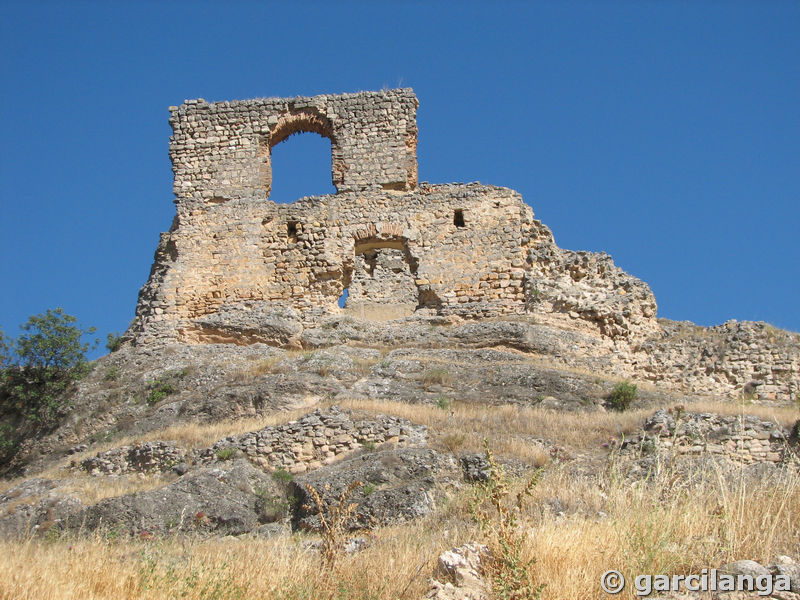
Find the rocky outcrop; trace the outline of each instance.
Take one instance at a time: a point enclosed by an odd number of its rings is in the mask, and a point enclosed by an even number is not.
[[[529,251],[528,261],[532,267],[526,283],[528,312],[536,315],[543,321],[563,327],[594,331],[613,339],[641,339],[659,330],[655,318],[657,310],[656,300],[648,285],[617,267],[610,256],[603,253],[575,252],[558,248],[552,240],[552,235],[546,227],[540,226],[541,232]]]
[[[77,518],[84,506],[77,497],[63,490],[64,482],[56,481],[37,477],[23,482],[0,494],[0,537],[7,538],[46,533],[53,528],[60,529],[71,519]]]
[[[321,496],[324,492],[326,505],[334,503],[353,482],[362,482],[354,491],[347,501],[356,503],[357,507],[349,525],[351,529],[368,528],[405,522],[421,517],[432,512],[436,506],[437,487],[456,484],[460,478],[460,469],[455,459],[426,448],[404,448],[391,451],[367,452],[328,468],[322,469],[297,477],[292,483],[293,493],[298,499],[299,510],[295,514],[295,522],[299,527],[314,529],[319,524],[318,509],[313,498],[309,493],[308,486],[312,486]]]
[[[102,500],[68,522],[70,527],[91,530],[100,528],[115,529],[134,534],[160,534],[177,531],[237,535],[251,531],[266,523],[274,521],[283,516],[287,501],[282,486],[268,474],[240,459],[195,470],[159,489]]]
[[[753,415],[725,416],[712,413],[683,412],[679,409],[660,409],[646,421],[641,433],[623,441],[622,448],[625,452],[652,453],[670,453],[680,455],[718,455],[733,461],[746,464],[759,463],[783,463],[797,461],[800,457],[800,450],[790,431],[785,430],[774,422],[762,420]]]

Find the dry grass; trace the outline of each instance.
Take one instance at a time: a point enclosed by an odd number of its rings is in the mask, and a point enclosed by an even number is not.
[[[235,370],[234,377],[238,382],[245,382],[258,377],[268,374],[276,373],[282,371],[281,364],[285,359],[285,355],[276,355],[265,359],[261,359],[256,361],[251,364],[246,365]]]
[[[423,371],[421,379],[424,387],[428,388],[435,385],[452,386],[453,382],[453,375],[445,368],[433,368]]]
[[[490,438],[495,452],[503,459],[515,458],[537,467],[548,463],[552,457],[544,447],[533,442],[532,438],[548,439],[571,452],[603,453],[602,444],[610,439],[635,433],[653,409],[641,409],[624,412],[592,413],[568,413],[547,409],[514,405],[486,406],[453,402],[446,411],[435,406],[386,401],[349,400],[337,402],[342,406],[373,414],[390,413],[429,426],[433,446],[452,452],[477,452],[482,450],[483,438]],[[169,475],[135,476],[115,478],[82,476],[67,468],[70,461],[79,461],[111,448],[157,439],[172,440],[187,448],[204,448],[229,435],[238,435],[293,420],[308,412],[308,407],[259,417],[214,423],[183,423],[142,435],[130,436],[94,447],[46,470],[36,476],[53,479],[77,478],[68,488],[85,502],[95,502],[105,498],[157,488],[168,480]],[[800,416],[797,409],[732,403],[699,402],[685,406],[688,411],[713,412],[729,415],[750,414],[779,423],[784,427],[791,427]],[[0,480],[0,493],[27,479]]]
[[[366,358],[354,357],[353,362],[356,372],[363,377],[369,374],[374,366],[380,362],[380,359],[376,358]]]
[[[711,412],[723,415],[753,415],[765,420],[773,421],[786,428],[790,428],[800,417],[800,411],[796,408],[785,406],[771,406],[754,404],[747,402],[728,403],[707,401],[699,401],[686,405],[686,410],[697,412]]]
[[[340,405],[373,414],[387,413],[403,417],[428,426],[434,443],[448,450],[452,446],[464,451],[481,451],[484,437],[491,438],[494,451],[502,458],[515,457],[539,467],[548,459],[541,446],[531,442],[534,437],[549,440],[572,452],[601,452],[602,444],[613,438],[628,437],[639,430],[645,419],[654,412],[655,408],[637,409],[621,412],[566,412],[544,408],[507,405],[486,406],[467,403],[452,402],[446,410],[430,405],[409,404],[404,402],[352,399],[344,401],[337,401]],[[791,427],[800,416],[797,410],[789,407],[775,407],[704,401],[685,405],[686,411],[713,412],[728,415],[750,414],[776,422],[785,427]]]
[[[433,516],[408,526],[379,529],[371,546],[352,556],[340,556],[338,571],[322,570],[320,553],[303,549],[300,536],[271,540],[244,539],[235,541],[223,539],[109,540],[99,537],[0,542],[0,599],[146,599],[159,600],[180,597],[189,600],[263,598],[291,600],[309,599],[417,599],[423,596],[436,557],[441,551],[471,540],[481,540],[480,530],[468,519],[467,493],[456,496]],[[564,468],[552,467],[532,491],[531,503],[520,516],[524,558],[536,558],[529,568],[533,583],[544,584],[543,600],[605,599],[598,585],[601,572],[614,567],[629,577],[642,573],[693,573],[737,559],[750,558],[764,562],[781,553],[800,557],[800,482],[796,473],[787,473],[778,481],[749,484],[712,477],[690,489],[676,488],[670,474],[646,485],[620,480],[607,473],[593,482],[571,479]],[[557,499],[567,514],[556,518],[548,507]],[[630,588],[618,597],[635,598]]]
[[[337,401],[340,405],[373,414],[387,413],[407,418],[414,422],[428,425],[433,444],[445,448],[456,444],[459,450],[476,452],[482,450],[484,437],[491,438],[494,451],[502,458],[515,457],[537,466],[547,463],[548,455],[532,438],[547,439],[577,451],[600,451],[601,445],[609,439],[636,431],[653,409],[637,410],[621,413],[569,413],[541,408],[510,405],[485,406],[468,403],[453,402],[446,411],[432,405],[417,405],[400,402],[352,399],[345,401]]]
[[[588,477],[576,477],[567,464],[550,464],[550,456],[531,438],[546,438],[568,448],[568,452],[602,455],[601,444],[610,438],[635,432],[653,409],[613,413],[571,413],[512,405],[487,407],[455,402],[446,411],[435,406],[351,399],[338,404],[363,412],[395,414],[429,426],[434,444],[457,451],[480,451],[483,438],[488,437],[497,455],[520,458],[534,465],[549,464],[519,520],[524,537],[523,558],[532,560],[528,571],[535,585],[544,584],[543,600],[605,599],[599,587],[599,574],[614,567],[629,576],[647,573],[698,573],[702,569],[745,558],[766,562],[781,553],[800,558],[800,474],[787,470],[780,479],[755,483],[711,473],[692,486],[683,486],[666,465],[661,477],[647,483],[624,480],[611,468]],[[337,571],[322,569],[320,554],[304,548],[301,535],[271,540],[173,538],[161,540],[109,540],[100,535],[0,542],[0,600],[123,599],[228,600],[261,597],[281,600],[322,599],[417,599],[423,596],[438,553],[471,540],[482,541],[482,533],[469,517],[467,490],[449,497],[433,516],[408,525],[377,530],[372,545],[356,555],[337,557]],[[285,422],[308,409],[254,419],[208,425],[186,424],[107,445],[116,446],[154,438],[173,439],[187,446],[206,446],[223,437]],[[69,488],[87,502],[162,486],[170,475],[111,479],[85,476],[76,478]],[[789,426],[798,418],[797,410],[753,405],[703,402],[685,406],[686,410],[755,415]],[[63,478],[64,472],[56,468],[43,476]],[[618,598],[635,598],[630,588]]]

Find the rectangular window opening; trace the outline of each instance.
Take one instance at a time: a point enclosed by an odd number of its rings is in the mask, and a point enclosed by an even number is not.
[[[287,232],[289,241],[293,243],[297,242],[298,221],[287,221]]]
[[[455,209],[454,214],[453,222],[455,226],[461,228],[465,227],[464,213],[463,209]]]

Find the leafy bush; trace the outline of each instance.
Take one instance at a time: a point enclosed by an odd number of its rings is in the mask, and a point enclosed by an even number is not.
[[[613,389],[609,397],[609,402],[612,408],[622,411],[622,410],[626,410],[637,396],[638,390],[637,386],[628,381],[624,381],[618,383]]]
[[[13,454],[18,444],[13,426],[8,423],[2,423],[0,426],[0,458],[4,458]]]
[[[266,522],[274,522],[279,520],[286,516],[290,508],[290,504],[288,500],[279,496],[271,494],[268,490],[258,487],[254,490],[257,497],[256,507]]]
[[[437,407],[443,410],[447,410],[450,406],[450,401],[445,395],[439,394],[436,398],[435,402]]]
[[[112,353],[120,349],[122,345],[122,336],[115,332],[109,332],[107,336],[106,348]]]
[[[279,468],[272,472],[272,478],[276,481],[283,483],[290,483],[293,479],[293,475],[283,468]]]
[[[167,381],[155,380],[150,386],[148,395],[146,399],[147,403],[152,406],[168,396],[174,393],[175,389],[171,383]]]
[[[20,329],[24,332],[13,342],[0,333],[0,405],[4,411],[20,416],[40,427],[50,428],[55,425],[60,414],[69,405],[65,393],[71,383],[86,374],[90,368],[85,354],[98,343],[83,342],[83,336],[96,332],[94,327],[84,328],[77,324],[77,319],[58,308],[31,317]]]

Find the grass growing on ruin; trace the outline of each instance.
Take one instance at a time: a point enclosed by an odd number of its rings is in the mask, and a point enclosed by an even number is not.
[[[119,598],[160,600],[180,597],[189,600],[263,598],[290,600],[323,599],[417,600],[423,596],[438,553],[469,541],[485,541],[484,535],[469,516],[470,489],[466,490],[440,506],[437,513],[416,523],[377,530],[366,549],[353,555],[338,555],[336,571],[323,569],[323,556],[303,543],[308,537],[300,534],[271,540],[176,538],[162,539],[109,539],[101,535],[0,542],[0,599],[34,598],[43,600]],[[745,557],[764,563],[779,554],[800,556],[800,483],[797,472],[785,472],[779,479],[755,483],[713,475],[691,487],[677,487],[673,472],[646,483],[623,480],[610,469],[596,477],[579,478],[557,464],[547,468],[517,518],[521,540],[519,560],[536,586],[543,585],[542,600],[605,599],[598,584],[601,573],[613,567],[628,575],[643,573],[692,573]],[[512,481],[510,492],[516,493],[525,486],[525,480]],[[617,597],[629,600],[634,597],[630,589]]]

